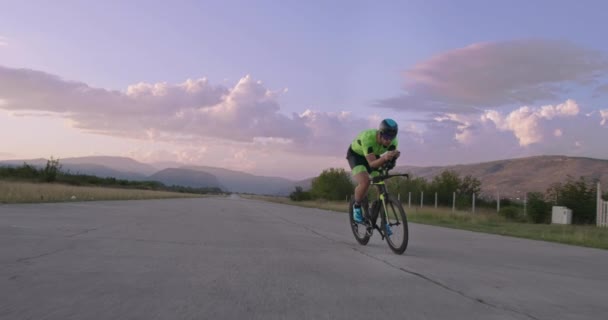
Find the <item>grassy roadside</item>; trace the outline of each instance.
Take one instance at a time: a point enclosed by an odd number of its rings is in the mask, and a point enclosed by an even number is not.
[[[467,230],[509,236],[546,241],[603,249],[608,249],[608,228],[599,228],[595,226],[565,225],[554,225],[511,222],[493,212],[478,212],[474,213],[458,211],[452,214],[451,209],[440,208],[436,209],[431,207],[425,208],[414,207],[408,208],[406,203],[405,208],[410,222]],[[348,205],[343,201],[308,201],[296,202],[287,198],[263,196],[241,195],[241,197],[299,206],[328,210],[345,213]]]
[[[59,184],[0,181],[0,203],[31,203],[52,202],[75,201],[116,200],[133,200],[152,199],[175,198],[189,198],[202,197],[205,195],[172,192],[145,190],[96,187],[78,186],[74,186]]]

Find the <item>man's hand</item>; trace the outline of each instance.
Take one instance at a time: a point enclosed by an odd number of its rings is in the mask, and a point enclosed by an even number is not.
[[[391,160],[395,159],[395,158],[399,157],[400,153],[398,150],[392,150],[394,151],[389,151],[385,153],[386,160],[390,161]]]

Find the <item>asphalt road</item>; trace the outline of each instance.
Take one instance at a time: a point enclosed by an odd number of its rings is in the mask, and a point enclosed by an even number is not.
[[[203,198],[194,199],[13,205],[0,205],[0,319],[357,319],[605,319],[608,315],[608,251],[506,237],[414,224],[410,224],[410,245],[403,256],[394,255],[376,234],[367,246],[359,246],[352,237],[346,214],[235,198]]]

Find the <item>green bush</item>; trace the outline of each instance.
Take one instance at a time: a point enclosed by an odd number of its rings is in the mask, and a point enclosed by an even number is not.
[[[135,189],[156,190],[203,194],[210,193],[220,193],[223,191],[218,188],[198,188],[179,186],[167,186],[160,182],[156,181],[134,181],[112,178],[114,177],[103,178],[91,175],[77,174],[72,174],[68,172],[61,172],[61,166],[58,160],[51,158],[44,169],[38,169],[33,166],[26,163],[19,167],[0,167],[0,178],[22,181],[47,182],[51,182],[79,186],[90,186],[117,187]]]
[[[311,200],[312,198],[311,193],[306,191],[303,191],[303,188],[299,186],[298,186],[294,189],[296,190],[289,195],[290,199],[294,201],[300,201]]]
[[[46,167],[43,169],[42,174],[43,179],[47,182],[51,182],[55,181],[59,172],[60,172],[61,166],[58,159],[53,159],[53,157],[51,157],[51,159],[47,161]]]
[[[552,185],[548,190],[547,195],[549,199],[556,199],[556,205],[560,206],[564,206],[572,210],[572,224],[595,224],[596,216],[596,191],[592,183],[588,183],[583,176],[576,182],[572,177],[568,176],[567,182],[563,184],[559,183]]]
[[[527,213],[529,220],[535,223],[550,223],[551,208],[551,204],[545,201],[542,193],[538,192],[531,192],[527,194]]]
[[[313,179],[311,191],[312,197],[316,199],[335,200],[343,200],[354,193],[354,186],[351,180],[350,174],[343,169],[330,168],[325,170],[317,177]]]
[[[519,208],[512,206],[508,206],[501,208],[499,214],[506,218],[506,219],[514,221],[520,221],[522,220],[522,216],[521,211]]]

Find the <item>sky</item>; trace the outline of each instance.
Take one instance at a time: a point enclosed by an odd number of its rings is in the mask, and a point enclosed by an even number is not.
[[[301,179],[311,177],[330,167],[349,168],[345,156],[350,143],[361,130],[376,128],[383,118],[394,118],[399,124],[400,165],[428,166],[462,164],[539,155],[563,155],[608,159],[608,44],[605,40],[607,2],[603,1],[305,1],[22,1],[0,0],[0,159],[60,158],[101,155],[129,157],[145,163],[174,162],[221,167],[261,175]]]

